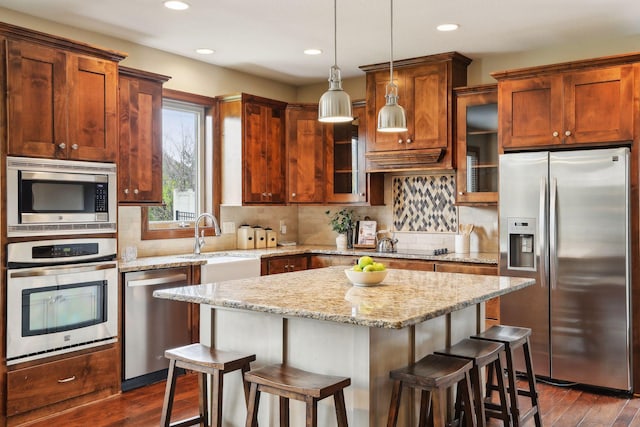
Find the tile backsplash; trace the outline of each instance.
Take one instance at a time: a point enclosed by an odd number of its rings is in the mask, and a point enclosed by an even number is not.
[[[397,176],[393,178],[393,224],[396,231],[422,232],[433,233],[456,233],[458,228],[458,213],[455,204],[455,175],[429,175],[425,176],[413,175],[411,176]]]

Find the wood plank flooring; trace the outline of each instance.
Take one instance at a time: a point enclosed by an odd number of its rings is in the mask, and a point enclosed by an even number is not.
[[[538,387],[543,424],[546,427],[640,427],[640,398],[632,398],[595,393],[574,388],[566,388],[553,386],[539,382]],[[30,424],[29,427],[53,427],[57,426],[74,427],[116,427],[120,426],[157,427],[159,423],[165,383],[162,382],[124,393],[119,396],[63,413],[53,418]],[[174,407],[174,420],[186,418],[197,414],[197,377],[194,374],[178,377]],[[501,426],[501,421],[491,420],[490,427]],[[526,423],[526,427],[535,426],[531,419]]]

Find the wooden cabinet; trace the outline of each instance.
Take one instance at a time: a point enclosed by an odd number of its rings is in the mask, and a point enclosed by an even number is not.
[[[325,151],[327,126],[318,121],[318,104],[288,104],[286,111],[286,130],[287,190],[287,203],[323,203],[325,199]]]
[[[8,371],[7,376],[7,401],[6,408],[7,416],[11,417],[51,405],[66,401],[103,390],[110,389],[110,394],[116,394],[119,390],[119,359],[117,349],[113,347],[108,349],[96,351],[55,361]]]
[[[456,204],[462,205],[477,204],[496,204],[498,200],[498,121],[497,84],[473,87],[455,88],[456,108],[456,170]]]
[[[309,256],[305,254],[301,255],[294,255],[269,258],[261,260],[261,275],[269,275],[304,270],[308,269],[309,263]]]
[[[219,108],[219,140],[222,144],[222,203],[232,205],[255,205],[284,204],[286,199],[285,192],[285,103],[245,94],[221,98]]]
[[[119,142],[118,199],[121,204],[162,204],[162,86],[170,77],[123,67],[119,68],[119,111],[120,123]]]
[[[448,53],[394,62],[394,80],[398,87],[399,103],[406,111],[408,131],[401,133],[386,133],[377,131],[377,113],[385,104],[386,86],[389,82],[389,64],[379,64],[359,67],[366,71],[367,109],[367,147],[366,151],[367,171],[386,171],[453,167],[452,138],[453,104],[452,87],[466,85],[466,69],[471,60],[457,53]]]
[[[640,60],[640,54],[631,54],[584,61],[496,73],[492,74],[499,82],[500,134],[501,144],[504,149],[532,148],[559,145],[617,143],[633,140],[634,131],[634,69],[632,63]]]
[[[321,255],[317,254],[311,256],[309,268],[320,268],[332,266],[343,266],[347,267],[355,265],[358,262],[359,256],[341,255]],[[434,271],[434,262],[426,260],[417,260],[397,258],[381,257],[376,257],[376,261],[380,261],[388,268],[407,269],[423,271]]]
[[[83,50],[79,54],[68,41],[61,47],[51,46],[56,40],[45,40],[47,44],[18,39],[8,38],[7,43],[7,82],[8,146],[7,151],[8,155],[112,162],[116,161],[118,148],[117,91],[117,62],[124,57],[109,51],[101,51],[78,45]],[[84,51],[88,51],[98,56],[92,56]]]

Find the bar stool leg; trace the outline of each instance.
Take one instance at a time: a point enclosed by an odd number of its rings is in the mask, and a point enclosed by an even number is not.
[[[433,423],[434,427],[445,427],[446,423],[447,407],[447,389],[440,389],[432,392],[432,400],[431,411],[433,415]]]
[[[168,371],[168,379],[166,384],[165,395],[163,403],[162,413],[160,423],[161,426],[165,427],[169,427],[172,409],[175,390],[175,385],[177,373],[175,369],[175,360],[170,360]]]
[[[464,407],[466,422],[467,427],[473,427],[477,426],[477,419],[473,401],[473,397],[471,385],[471,380],[468,371],[465,375],[465,386],[463,389],[463,399],[465,407]]]
[[[393,384],[390,407],[388,417],[387,427],[396,427],[402,391],[402,384],[400,380],[396,380]]]
[[[501,411],[503,419],[503,423],[506,425],[512,425],[511,414],[510,415],[509,404],[506,386],[504,380],[504,375],[496,375],[497,380],[499,397],[501,405]],[[503,372],[502,363],[500,358],[497,358],[490,366],[495,365],[495,372]]]
[[[289,427],[289,419],[290,421],[289,412],[289,399],[285,397],[281,396],[279,398],[279,405],[280,423],[280,427]]]
[[[317,427],[317,400],[310,396],[305,396],[306,412],[306,427]]]
[[[222,397],[223,383],[223,374],[219,370],[215,370],[212,376],[212,385],[211,408],[211,426],[222,427]]]
[[[520,416],[518,404],[518,396],[515,372],[513,364],[513,351],[510,345],[506,350],[506,355],[508,386],[508,390],[511,402],[510,407],[512,415],[512,421],[514,427],[520,427]]]
[[[422,390],[421,393],[420,411],[419,416],[419,420],[418,427],[426,427],[429,419],[429,415],[431,411],[430,405],[431,403],[431,393],[426,390]]]
[[[523,349],[525,357],[525,361],[527,373],[529,389],[529,394],[531,399],[532,407],[538,408],[534,414],[534,420],[536,427],[540,427],[542,426],[538,401],[538,396],[537,392],[535,375],[533,375],[533,370],[531,356],[529,349],[529,339],[528,336],[523,345]]]
[[[471,372],[471,383],[473,394],[476,396],[481,396],[482,391],[482,387],[480,375],[480,369],[475,365]],[[479,400],[475,406],[476,415],[477,423],[478,427],[484,427],[486,424],[485,408],[483,403]]]
[[[343,390],[339,390],[334,396],[334,402],[338,427],[348,427],[345,402]]]
[[[247,407],[249,404],[250,393],[250,389],[249,385],[245,379],[245,373],[249,371],[250,370],[250,366],[251,365],[247,364],[243,366],[242,365],[241,372],[242,380],[245,398],[245,403]]]
[[[249,401],[247,412],[247,417],[245,427],[257,427],[257,419],[259,404],[260,395],[260,391],[258,391],[258,384],[252,383],[250,388],[250,392]]]

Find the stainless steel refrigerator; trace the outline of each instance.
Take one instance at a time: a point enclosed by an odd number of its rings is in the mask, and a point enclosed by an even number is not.
[[[629,148],[614,148],[575,151],[511,153],[501,155],[499,165],[500,275],[532,277],[537,279],[535,286],[501,297],[501,323],[532,328],[531,345],[535,375],[564,381],[622,390],[631,390],[630,259]]]

